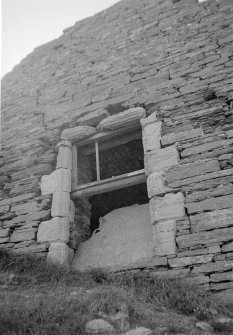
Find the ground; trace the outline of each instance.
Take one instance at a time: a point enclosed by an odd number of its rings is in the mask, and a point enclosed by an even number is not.
[[[13,257],[4,252],[0,252],[0,268],[1,272],[0,281],[1,286],[0,295],[0,335],[7,335],[51,335],[86,334],[85,329],[87,322],[96,318],[101,318],[107,321],[115,327],[116,333],[120,334],[120,327],[114,316],[119,315],[126,320],[131,329],[142,326],[152,329],[154,335],[158,334],[189,334],[193,335],[208,334],[197,327],[197,322],[206,322],[210,330],[209,334],[233,334],[233,323],[221,324],[218,320],[221,316],[230,317],[233,313],[233,305],[225,305],[205,291],[186,285],[178,279],[170,280],[160,280],[146,276],[141,276],[141,272],[136,272],[116,274],[107,274],[100,270],[91,271],[87,273],[77,273],[64,268],[48,265],[42,259],[27,257]]]

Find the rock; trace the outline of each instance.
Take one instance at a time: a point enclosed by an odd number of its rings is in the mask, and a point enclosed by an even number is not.
[[[114,327],[110,324],[102,319],[95,319],[90,321],[86,324],[85,331],[89,334],[113,334],[115,331]]]
[[[132,329],[129,331],[123,334],[124,335],[152,335],[152,331],[150,329],[142,327],[140,327],[138,328]]]
[[[216,330],[223,332],[223,331],[233,333],[233,319],[231,318],[225,317],[219,316],[221,317],[216,317],[210,322],[213,328]]]
[[[171,191],[165,184],[165,177],[163,171],[159,171],[161,172],[155,172],[149,175],[147,179],[147,183],[148,197],[151,198],[156,195],[161,195],[166,193],[167,192]]]
[[[198,266],[195,266],[192,271],[193,274],[204,273],[217,272],[221,272],[231,270],[233,269],[233,261],[218,261],[214,262]]]
[[[233,194],[229,194],[231,195],[219,196],[221,197],[215,197],[201,201],[198,202],[188,203],[185,205],[189,214],[212,210],[212,211],[216,209],[231,208],[233,203]]]
[[[69,169],[59,168],[53,172],[49,175],[46,175],[42,176],[41,181],[41,193],[42,195],[46,195],[51,194],[57,192],[70,192],[71,190],[71,170]]]
[[[58,216],[63,217],[69,217],[70,211],[70,194],[67,192],[55,192],[53,195],[52,205],[51,212],[51,216],[54,217]]]
[[[233,251],[233,242],[229,242],[231,243],[224,244],[221,248],[222,252],[224,252],[224,253],[229,251]]]
[[[223,291],[216,293],[214,293],[214,297],[215,297],[221,301],[223,303],[227,305],[229,304],[232,305],[233,303],[233,288],[231,289],[227,289]]]
[[[200,329],[205,332],[208,332],[212,334],[214,331],[214,329],[209,323],[205,322],[197,322],[196,325],[196,327]]]
[[[182,150],[181,156],[184,158],[188,156],[201,153],[207,151],[212,150],[219,147],[231,145],[233,142],[232,138],[228,140],[222,140],[214,141],[207,143],[199,145],[193,146],[195,147],[188,148],[183,151]]]
[[[33,228],[29,229],[23,230],[15,230],[11,236],[10,237],[10,242],[18,242],[30,240],[35,240],[35,237],[37,229]]]
[[[54,218],[48,221],[41,222],[38,229],[37,240],[38,242],[55,241],[59,241],[67,243],[69,240],[69,219],[65,217],[54,217]]]

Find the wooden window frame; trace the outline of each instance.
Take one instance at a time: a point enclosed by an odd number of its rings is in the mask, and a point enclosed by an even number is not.
[[[131,127],[123,128],[117,130],[101,132],[94,135],[83,140],[73,144],[72,151],[72,159],[73,163],[72,170],[72,190],[71,194],[72,198],[83,197],[112,191],[118,189],[135,185],[146,181],[145,169],[143,169],[101,180],[101,174],[99,162],[99,151],[105,150],[124,144],[132,140],[142,138],[142,130],[139,124]],[[79,151],[86,156],[94,152],[96,156],[96,167],[97,179],[96,181],[80,185],[77,184],[78,176],[78,159]]]

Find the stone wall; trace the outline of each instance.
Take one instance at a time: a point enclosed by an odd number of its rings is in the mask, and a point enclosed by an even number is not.
[[[169,273],[183,275],[194,275],[195,281],[214,290],[232,288],[233,194],[233,113],[232,109],[233,93],[233,26],[233,5],[231,0],[211,0],[201,3],[191,0],[174,1],[170,0],[124,0],[102,13],[76,23],[73,27],[66,29],[61,37],[38,48],[2,79],[2,148],[0,160],[0,243],[14,252],[32,252],[45,254],[50,246],[49,242],[38,241],[38,229],[43,221],[54,221],[61,216],[51,215],[51,194],[41,194],[40,185],[41,177],[61,169],[69,170],[69,167],[56,166],[56,145],[60,142],[62,130],[79,126],[96,127],[102,120],[132,107],[141,106],[146,110],[147,124],[143,124],[146,152],[145,166],[150,181],[149,194],[152,211],[155,242],[163,241],[156,253],[167,260],[157,275],[163,275],[169,267]],[[85,213],[80,203],[76,208],[76,223],[83,222],[88,237],[88,209]],[[159,137],[149,135],[155,132]],[[160,239],[161,235],[168,238]]]

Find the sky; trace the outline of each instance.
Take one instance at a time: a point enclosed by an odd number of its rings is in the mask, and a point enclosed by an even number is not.
[[[72,26],[76,22],[82,19],[93,15],[115,4],[118,0],[0,0],[2,9],[1,21],[2,25],[1,44],[1,77],[11,70],[17,64],[37,47],[60,36],[65,28]]]

